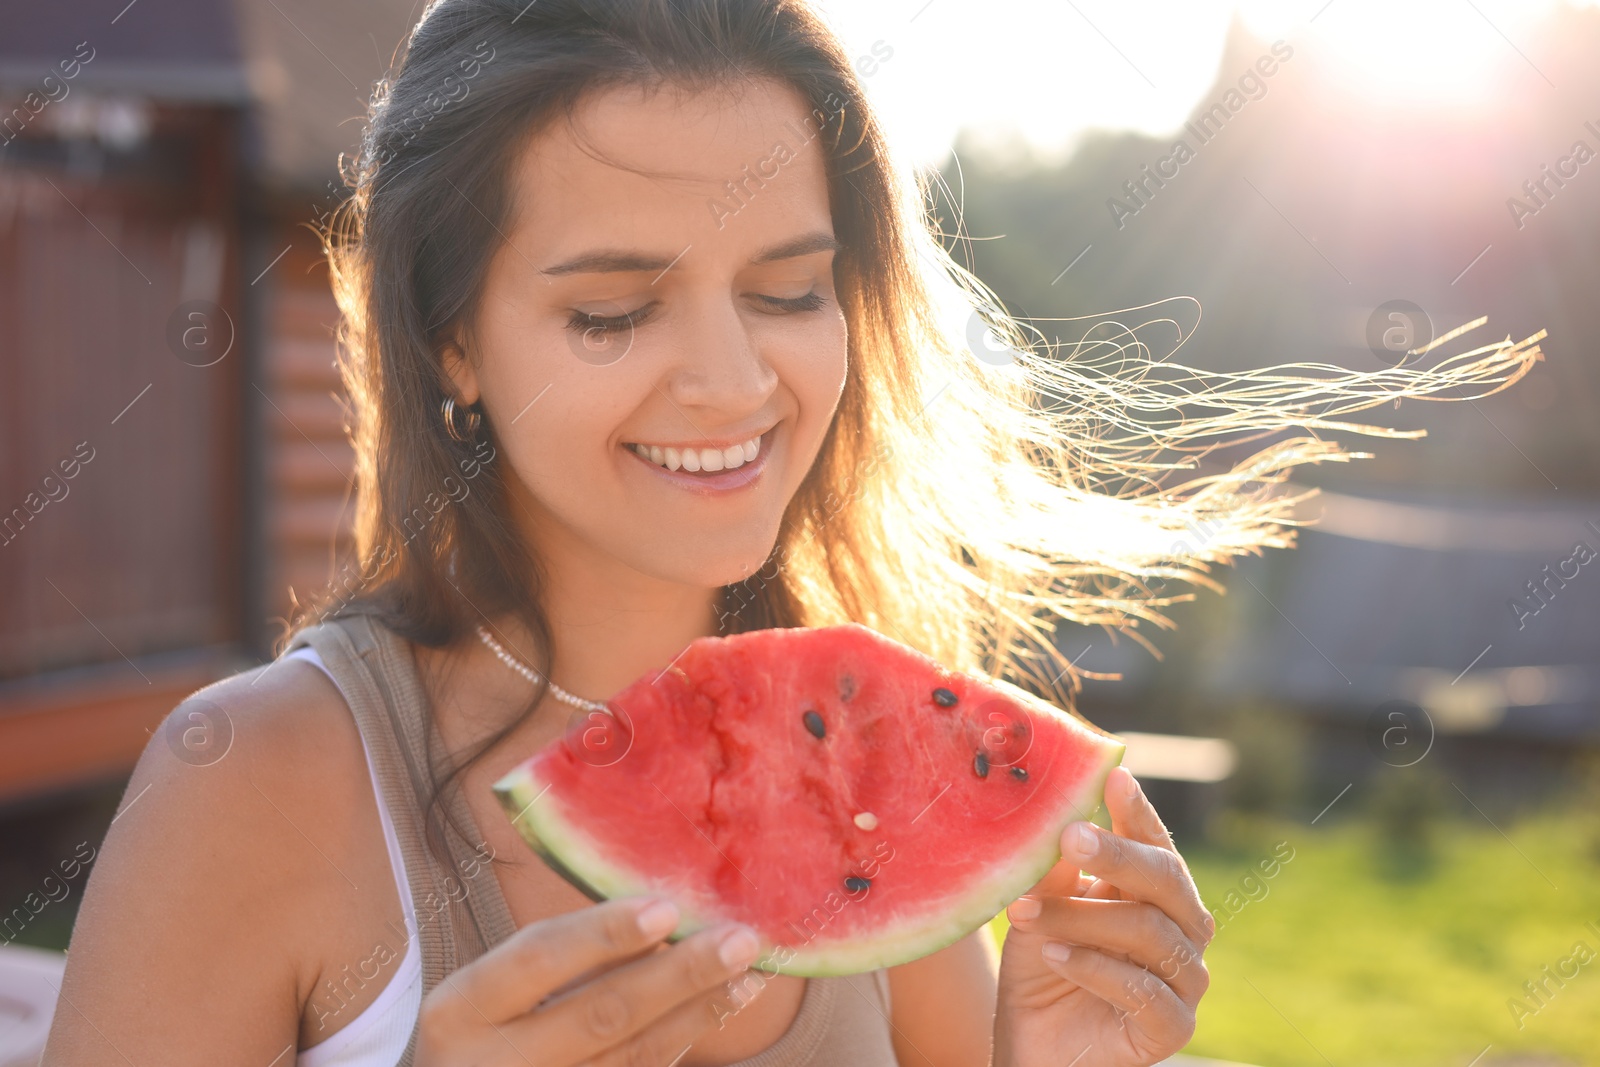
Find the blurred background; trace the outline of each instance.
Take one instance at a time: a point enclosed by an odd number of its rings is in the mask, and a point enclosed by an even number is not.
[[[1555,1065],[1600,1063],[1600,531],[1600,7],[1533,0],[1118,3],[1113,0],[835,0],[825,6],[909,164],[938,172],[937,219],[967,236],[955,253],[1047,338],[1067,344],[1133,325],[1152,355],[1222,371],[1309,360],[1376,372],[1446,330],[1488,316],[1451,351],[1548,330],[1544,360],[1519,386],[1484,400],[1382,408],[1373,420],[1428,433],[1422,441],[1349,441],[1375,458],[1303,473],[1318,488],[1298,548],[1244,561],[1139,643],[1098,630],[1063,631],[1060,644],[1091,679],[1079,699],[1088,718],[1130,736],[1130,760],[1163,811],[1221,926],[1192,1055],[1253,1064]],[[83,885],[140,750],[169,710],[202,684],[265,659],[295,601],[327,586],[346,528],[352,469],[333,363],[335,311],[313,229],[342,198],[336,162],[356,146],[366,100],[422,6],[419,0],[0,0],[0,920],[0,956],[13,971],[49,974],[67,945]],[[0,994],[0,1048],[39,1025],[19,979]]]

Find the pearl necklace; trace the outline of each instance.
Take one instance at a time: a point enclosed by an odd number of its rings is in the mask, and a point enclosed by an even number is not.
[[[497,642],[481,624],[476,631],[481,640],[501,662],[536,686],[543,677],[532,668],[516,658]],[[582,710],[610,714],[610,710],[604,702],[586,700],[567,691],[545,678],[550,692],[559,700]]]

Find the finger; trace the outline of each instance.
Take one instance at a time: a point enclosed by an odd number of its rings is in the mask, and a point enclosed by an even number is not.
[[[1135,777],[1126,767],[1118,766],[1108,776],[1106,788],[1106,804],[1112,820],[1113,832],[1137,841],[1176,851],[1171,835]]]
[[[676,1063],[696,1040],[709,1031],[719,1029],[761,993],[769,979],[754,971],[747,971],[730,983],[731,991],[718,991],[692,999],[663,1016],[659,1021],[628,1040],[585,1062],[585,1067],[630,1067],[642,1063],[666,1065]]]
[[[1103,879],[1096,878],[1091,875],[1084,875],[1082,881],[1082,891],[1073,895],[1088,899],[1113,900],[1121,899],[1120,893],[1115,886]]]
[[[1170,850],[1177,854],[1177,850],[1170,833],[1136,778],[1123,767],[1115,768],[1126,775],[1126,784],[1118,783],[1123,799],[1111,805],[1114,833]],[[1200,922],[1204,945],[1215,937],[1216,926],[1213,918],[1195,890],[1201,913]]]
[[[1135,802],[1144,796],[1136,778],[1125,767],[1117,766],[1108,776],[1105,792],[1107,810],[1111,817],[1113,832],[1137,840],[1166,847],[1174,847],[1171,838],[1154,807],[1145,799],[1142,805]],[[1087,891],[1076,895],[1093,899],[1116,900],[1122,897],[1115,885],[1102,879],[1090,879]]]
[[[1195,1006],[1209,985],[1209,977],[1202,959],[1202,950],[1182,932],[1170,917],[1148,903],[1059,898],[1047,898],[1036,901],[1037,909],[1022,906],[1028,897],[1012,905],[1014,927],[1129,960],[1166,982],[1185,1003]]]
[[[1131,963],[1113,959],[1091,948],[1047,942],[1043,949],[1066,950],[1064,959],[1044,953],[1045,962],[1054,972],[1126,1013],[1122,1021],[1125,1026],[1138,1029],[1161,1047],[1176,1050],[1188,1042],[1195,1030],[1195,1009],[1180,999],[1170,987],[1148,971]]]
[[[1085,879],[1077,867],[1071,862],[1063,860],[1055,863],[1037,883],[1027,891],[1029,895],[1044,896],[1070,896],[1083,888],[1093,879]]]
[[[1214,933],[1214,924],[1182,859],[1175,850],[1132,840],[1114,833],[1104,831],[1090,823],[1080,822],[1070,826],[1063,832],[1061,844],[1064,855],[1087,873],[1093,874],[1115,886],[1125,898],[1154,904],[1173,919],[1196,944],[1207,945]]]
[[[633,956],[659,942],[677,926],[678,910],[669,902],[645,898],[622,898],[529,924],[453,974],[439,1013],[447,1018],[486,1019],[494,1023],[503,1023],[522,1015],[573,978],[606,964]]]
[[[1172,841],[1154,808],[1147,801],[1141,806],[1129,803],[1144,796],[1134,777],[1126,767],[1117,766],[1109,773],[1104,790],[1106,808],[1111,817],[1114,832],[1153,844],[1164,844],[1172,848]],[[1071,891],[1062,892],[1066,879],[1054,876],[1057,869],[1029,891],[1030,895],[1067,895],[1101,899],[1119,899],[1118,889],[1110,883],[1083,873],[1064,860],[1056,868],[1069,870],[1079,880]]]
[[[667,950],[622,966],[555,1000],[534,1014],[530,1046],[558,1062],[581,1061],[629,1040],[685,1002],[724,988],[724,983],[738,975],[760,954],[759,942],[753,931],[743,925],[727,924],[692,935]]]
[[[659,941],[650,944],[638,951],[604,961],[572,977],[546,994],[534,1007],[540,1007],[564,994],[597,978],[606,972],[649,955],[670,949],[672,943]]]

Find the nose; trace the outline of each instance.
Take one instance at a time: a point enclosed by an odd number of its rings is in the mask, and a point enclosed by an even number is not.
[[[777,388],[779,378],[771,363],[763,356],[752,330],[730,298],[726,296],[695,302],[681,321],[681,331],[675,339],[677,350],[660,386],[673,403],[691,414],[696,412],[722,422],[732,422],[762,409]]]

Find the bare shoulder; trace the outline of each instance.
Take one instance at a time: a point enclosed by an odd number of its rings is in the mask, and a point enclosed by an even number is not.
[[[136,769],[130,790],[147,774],[146,784],[168,783],[189,790],[248,790],[259,794],[268,786],[279,787],[270,797],[274,807],[317,808],[327,796],[323,791],[348,781],[352,755],[358,765],[364,760],[359,732],[340,692],[322,671],[300,660],[281,660],[234,675],[195,692],[176,707],[153,735]]]
[[[362,815],[373,806],[359,733],[337,688],[311,664],[282,660],[209,685],[180,703],[152,734],[129,782],[122,804],[94,860],[73,935],[60,1003],[44,1063],[108,1062],[124,1059],[168,1063],[269,1062],[297,1040],[302,1005],[317,977],[320,931],[310,917],[346,906],[357,879],[365,878]]]

